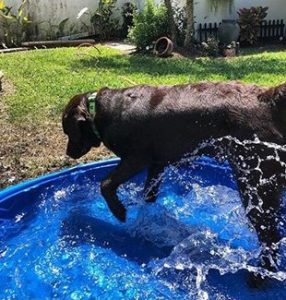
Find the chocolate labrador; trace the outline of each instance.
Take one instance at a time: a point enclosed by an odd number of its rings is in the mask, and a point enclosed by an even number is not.
[[[84,155],[93,147],[98,147],[101,142],[122,160],[116,168],[101,184],[101,192],[114,216],[124,222],[126,218],[126,210],[116,194],[117,188],[135,174],[146,168],[149,170],[145,185],[146,202],[155,201],[161,180],[156,180],[163,171],[165,166],[182,158],[186,153],[190,153],[199,147],[197,154],[217,155],[223,152],[223,156],[229,161],[233,169],[242,201],[250,221],[256,230],[261,243],[268,246],[261,256],[262,265],[269,270],[275,270],[276,252],[271,247],[281,239],[278,226],[281,203],[281,193],[286,182],[285,175],[286,152],[276,147],[271,147],[267,145],[284,145],[286,141],[286,84],[272,88],[268,88],[234,82],[222,83],[202,82],[204,83],[169,86],[158,86],[140,85],[123,89],[101,88],[97,94],[87,93],[74,96],[65,109],[63,115],[63,129],[68,138],[67,155],[75,159]],[[201,147],[203,142],[214,140],[213,147]]]

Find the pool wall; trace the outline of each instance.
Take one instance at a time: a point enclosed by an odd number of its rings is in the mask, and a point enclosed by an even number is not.
[[[25,181],[16,185],[3,189],[0,193],[0,220],[13,218],[22,211],[32,206],[40,193],[51,187],[56,187],[59,183],[63,184],[63,181],[67,181],[67,185],[75,184],[79,184],[88,178],[92,179],[96,182],[100,181],[120,162],[120,158],[115,158],[86,164],[79,165],[71,168],[66,169],[56,172],[41,176],[37,178]],[[207,184],[223,184],[231,187],[235,187],[235,183],[232,179],[232,175],[231,170],[227,164],[219,165],[213,160],[205,157],[193,163],[194,167],[192,171],[195,175],[196,172],[200,173],[204,170],[205,182]],[[142,174],[136,177],[142,179]]]

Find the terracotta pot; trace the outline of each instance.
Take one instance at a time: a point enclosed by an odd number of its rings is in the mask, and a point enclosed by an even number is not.
[[[222,20],[222,23],[219,25],[218,30],[218,38],[221,43],[225,45],[229,45],[230,43],[234,41],[235,42],[238,40],[240,32],[240,27],[237,21],[235,20]]]
[[[154,54],[157,56],[161,57],[165,57],[170,56],[173,50],[173,43],[169,38],[165,37],[161,37],[155,42],[154,49]]]

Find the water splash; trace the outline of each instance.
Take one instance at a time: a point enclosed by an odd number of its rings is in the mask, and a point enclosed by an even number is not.
[[[119,191],[120,197],[128,208],[128,223],[121,225],[111,214],[99,193],[99,184],[94,184],[96,178],[82,179],[80,184],[64,184],[60,187],[52,186],[38,197],[38,203],[33,214],[29,213],[20,214],[13,220],[8,220],[0,224],[0,279],[0,292],[3,299],[63,298],[80,299],[96,298],[109,299],[261,299],[273,298],[284,299],[286,284],[286,237],[276,245],[279,251],[278,268],[277,272],[270,272],[258,266],[259,254],[262,249],[258,242],[256,234],[249,223],[230,170],[212,162],[196,164],[196,159],[205,147],[214,147],[221,165],[228,158],[225,144],[236,143],[238,147],[253,147],[259,140],[241,142],[230,137],[225,137],[222,144],[222,139],[213,140],[199,147],[191,156],[185,157],[178,164],[168,167],[162,177],[162,184],[157,203],[145,205],[143,191],[143,178],[123,185]],[[246,281],[248,272],[254,272],[275,279],[274,283],[262,292],[249,289]],[[278,161],[284,167],[285,148],[269,143],[262,143],[266,155],[265,159]],[[248,173],[250,169],[243,162],[248,158],[238,157],[243,172]],[[257,159],[251,170],[260,170],[261,160]],[[285,214],[280,222],[281,228],[285,226]],[[265,179],[261,173],[260,184],[265,184]]]
[[[278,270],[271,272],[259,266],[259,259],[261,251],[267,247],[263,245],[259,246],[256,235],[252,227],[247,229],[244,225],[249,223],[246,215],[253,209],[263,212],[263,201],[259,196],[257,205],[249,202],[245,210],[243,210],[238,192],[218,185],[204,187],[194,182],[192,175],[187,175],[188,171],[182,172],[181,166],[192,163],[207,149],[215,150],[216,158],[222,163],[230,157],[229,148],[248,147],[254,156],[248,157],[239,156],[236,162],[239,169],[245,176],[254,170],[260,172],[260,177],[256,187],[249,184],[249,188],[255,191],[257,187],[268,183],[272,180],[277,180],[274,176],[267,178],[261,169],[262,162],[276,160],[282,168],[286,167],[285,160],[286,148],[272,143],[262,142],[256,137],[252,140],[241,141],[230,136],[222,138],[214,139],[202,144],[196,150],[168,169],[160,178],[176,186],[177,190],[184,187],[184,191],[179,198],[175,195],[170,195],[170,189],[166,188],[167,196],[162,192],[159,201],[165,207],[142,208],[134,227],[130,227],[132,233],[156,243],[159,246],[174,245],[174,249],[168,257],[154,263],[149,266],[156,276],[170,277],[170,273],[179,278],[178,271],[184,272],[189,270],[181,283],[176,282],[173,288],[183,287],[192,291],[190,296],[199,299],[209,299],[209,293],[203,287],[210,270],[217,270],[221,275],[238,272],[244,270],[253,273],[259,274],[264,278],[271,278],[282,282],[286,281],[286,266],[285,237],[271,247],[278,249],[279,257],[276,266]],[[282,215],[279,223],[281,231],[285,230],[285,215]],[[264,153],[264,157],[255,153],[255,147],[258,143]],[[256,161],[255,165],[250,166],[247,160]],[[285,179],[285,172],[278,175]],[[216,228],[216,220],[220,224],[220,228]],[[196,219],[193,223],[192,215],[196,215]],[[178,220],[184,221],[183,226],[180,222],[176,224]],[[285,198],[282,204],[285,208]],[[211,232],[214,227],[217,232]],[[235,247],[240,244],[245,247]],[[156,213],[160,212],[160,218]],[[202,231],[202,225],[206,227]],[[243,175],[239,179],[243,180]]]

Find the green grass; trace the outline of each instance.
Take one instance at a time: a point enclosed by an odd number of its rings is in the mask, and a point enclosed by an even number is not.
[[[27,118],[35,122],[45,119],[58,119],[63,108],[72,95],[90,90],[95,90],[104,86],[113,87],[122,87],[129,86],[130,82],[154,84],[174,84],[200,81],[205,80],[235,80],[269,86],[279,84],[286,81],[286,51],[243,56],[228,60],[222,59],[180,59],[176,58],[162,59],[137,55],[130,56],[121,55],[118,51],[100,47],[100,55],[94,48],[82,49],[69,48],[23,52],[0,55],[0,68],[15,87],[15,94],[5,97],[5,102],[8,108],[9,117],[13,121],[20,121]]]

